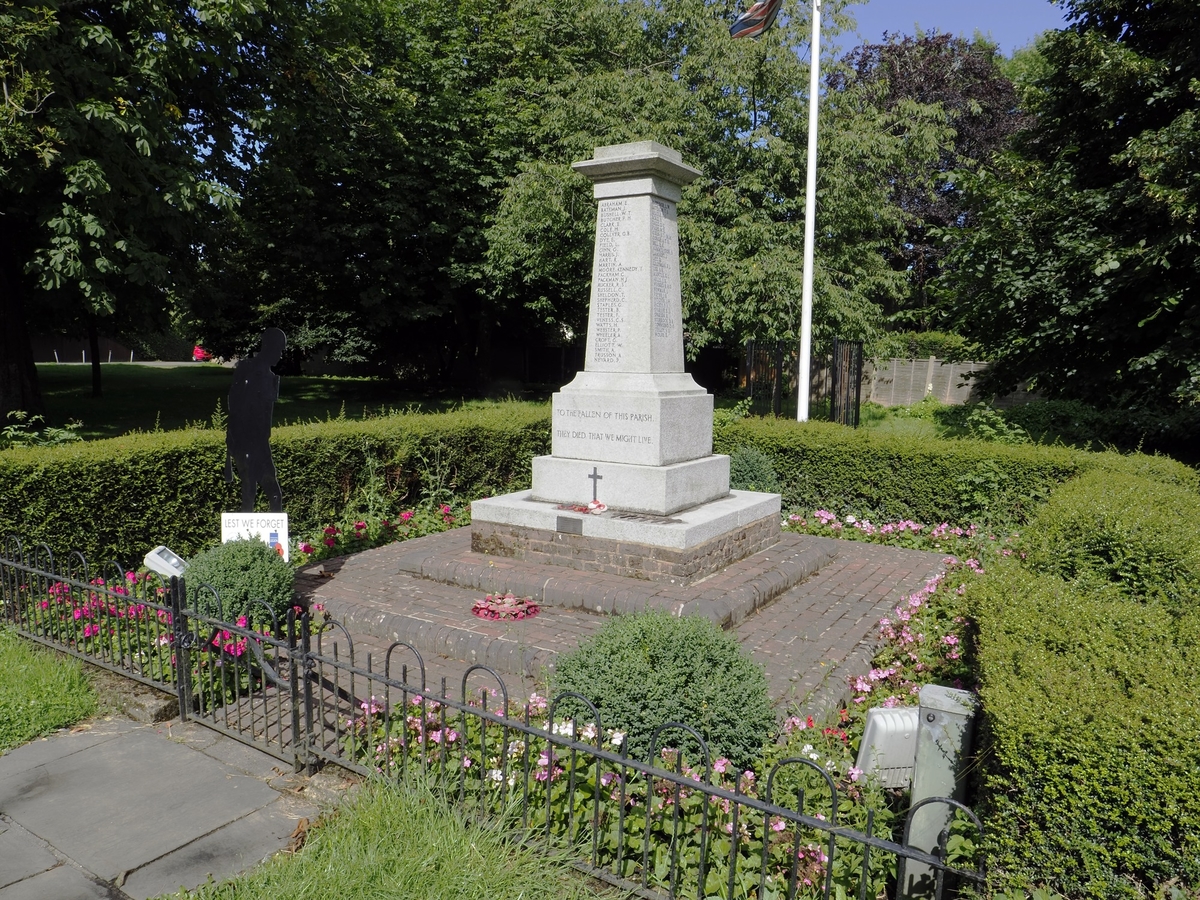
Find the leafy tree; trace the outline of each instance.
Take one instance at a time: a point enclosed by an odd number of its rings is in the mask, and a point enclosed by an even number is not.
[[[980,38],[969,39],[930,32],[917,37],[886,35],[883,43],[859,46],[844,59],[845,69],[834,74],[833,84],[840,88],[851,73],[860,80],[883,86],[882,109],[892,111],[904,102],[940,105],[954,131],[954,138],[933,159],[907,158],[888,176],[904,223],[903,232],[885,253],[894,269],[907,275],[908,290],[886,309],[892,322],[924,331],[937,327],[938,312],[931,287],[941,273],[950,230],[970,222],[970,210],[965,206],[954,172],[979,170],[1001,148],[1015,131],[1028,124],[1028,117],[1021,112],[1013,83],[1003,73],[997,47]],[[933,231],[940,231],[942,239],[935,238]]]
[[[594,145],[650,138],[677,147],[705,176],[685,189],[680,222],[685,323],[692,349],[723,341],[739,342],[747,338],[792,339],[799,335],[808,70],[803,58],[809,25],[802,15],[786,17],[759,42],[730,41],[726,30],[734,12],[730,4],[680,0],[666,5],[618,3],[609,14],[621,20],[602,67],[572,75],[539,91],[527,117],[535,131],[540,160],[526,163],[508,186],[489,232],[489,273],[499,284],[518,284],[533,289],[525,301],[540,315],[570,332],[582,327],[585,316],[594,210],[586,180],[570,172],[569,161],[589,156]],[[879,323],[879,301],[902,294],[903,277],[888,266],[880,252],[897,238],[902,222],[883,174],[913,157],[935,158],[948,135],[936,110],[913,102],[883,110],[878,87],[849,80],[824,97],[820,146],[815,328],[817,338],[869,336]],[[847,21],[834,7],[831,30]],[[571,265],[555,264],[564,253]]]
[[[225,186],[230,165],[238,155],[242,122],[233,112],[254,103],[247,62],[256,55],[252,39],[262,19],[248,0],[15,0],[0,10],[0,77],[9,89],[0,127],[0,310],[5,326],[0,345],[0,414],[19,407],[35,412],[41,405],[25,327],[28,320],[44,325],[78,322],[95,333],[97,319],[136,321],[163,315],[168,288],[184,279],[193,265],[198,223],[233,200]]]
[[[994,172],[982,171],[964,180],[970,205],[978,211],[975,227],[954,251],[951,281],[961,329],[992,352],[991,385],[1001,389],[1030,378],[1048,395],[1086,400],[1101,405],[1159,405],[1200,401],[1200,305],[1197,301],[1200,252],[1194,238],[1200,194],[1200,58],[1195,51],[1193,9],[1184,3],[1136,3],[1131,0],[1067,0],[1070,27],[1047,36],[1041,47],[1047,70],[1030,93],[1038,119]]]
[[[244,199],[235,225],[207,255],[213,272],[207,286],[193,296],[192,315],[217,350],[235,350],[265,324],[283,326],[300,356],[323,352],[329,359],[468,381],[486,378],[494,332],[528,330],[528,314],[509,291],[496,288],[485,269],[486,225],[519,161],[535,154],[526,116],[542,86],[605,52],[594,0],[550,5],[521,0],[484,0],[456,5],[349,0],[309,8],[299,26],[307,36],[278,46],[268,60],[272,101],[257,130],[261,143],[256,163],[239,182]]]

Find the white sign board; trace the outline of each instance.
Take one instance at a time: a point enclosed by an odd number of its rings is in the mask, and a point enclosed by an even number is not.
[[[285,561],[290,561],[288,526],[288,518],[286,513],[222,513],[222,543],[240,539],[258,539],[275,549]]]

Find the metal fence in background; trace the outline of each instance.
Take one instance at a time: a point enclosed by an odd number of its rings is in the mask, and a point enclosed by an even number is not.
[[[631,757],[624,735],[605,728],[598,710],[578,693],[515,702],[498,672],[473,665],[455,687],[427,685],[424,660],[412,645],[396,641],[381,658],[357,655],[352,637],[339,623],[322,621],[295,607],[281,623],[265,605],[229,622],[213,589],[204,586],[189,599],[184,580],[140,576],[111,565],[95,576],[82,556],[73,552],[61,566],[43,545],[28,551],[11,538],[0,549],[0,619],[23,636],[173,694],[179,699],[181,718],[206,725],[305,769],[329,762],[365,775],[393,777],[416,771],[435,781],[446,797],[470,812],[506,822],[519,837],[575,848],[579,870],[643,897],[808,898],[950,897],[984,880],[983,871],[948,850],[979,845],[983,827],[971,812],[953,800],[938,798],[913,808],[903,822],[876,823],[889,815],[844,803],[855,788],[806,755],[782,759],[765,772],[736,771],[728,760],[713,757],[699,733],[684,723],[665,723],[654,733],[645,759]],[[933,853],[911,846],[905,840],[915,817],[937,809],[953,814]]]
[[[831,421],[857,428],[859,424],[863,374],[863,343],[859,341],[843,341],[835,338],[831,355],[830,412]]]

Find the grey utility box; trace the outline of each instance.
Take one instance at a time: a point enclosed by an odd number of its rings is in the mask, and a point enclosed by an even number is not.
[[[912,781],[916,754],[919,713],[917,707],[901,707],[889,708],[877,707],[868,710],[864,732],[855,766],[866,774],[873,774],[884,788],[908,788]]]

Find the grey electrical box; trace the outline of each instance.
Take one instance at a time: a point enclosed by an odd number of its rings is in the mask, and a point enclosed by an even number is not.
[[[165,577],[182,576],[188,565],[187,561],[163,545],[159,545],[145,555],[144,560],[144,565],[151,570]]]
[[[919,713],[918,707],[900,707],[890,708],[877,707],[868,710],[864,732],[855,766],[866,774],[873,774],[884,788],[907,788],[912,782],[916,754]]]

